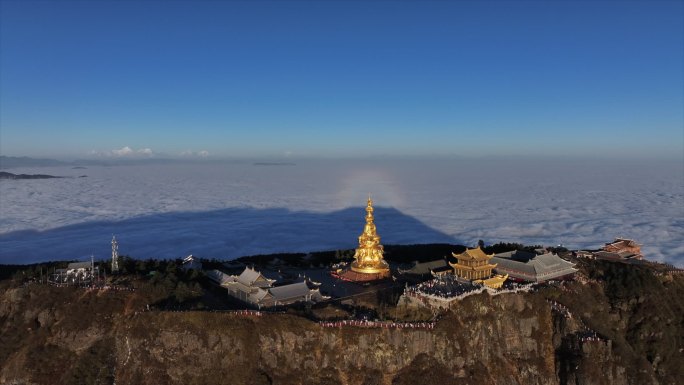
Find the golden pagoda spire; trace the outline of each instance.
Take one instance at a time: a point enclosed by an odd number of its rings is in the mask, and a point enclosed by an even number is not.
[[[374,209],[372,205],[373,203],[369,193],[366,210],[366,223],[362,233],[359,237],[359,246],[356,250],[354,258],[356,259],[352,264],[351,269],[359,273],[376,274],[384,275],[389,273],[389,266],[383,257],[384,250],[380,242],[380,238],[377,234],[373,215]]]
[[[366,218],[366,222],[369,223],[373,223],[374,219],[373,212],[374,210],[372,206],[373,202],[369,193],[369,199],[368,197],[367,205],[366,209],[365,209],[367,213]]]

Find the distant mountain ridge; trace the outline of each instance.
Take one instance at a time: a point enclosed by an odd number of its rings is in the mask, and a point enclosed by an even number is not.
[[[43,158],[17,157],[4,156],[0,156],[0,169],[12,168],[21,167],[40,167],[57,166],[61,166],[68,165],[69,163],[53,159]]]
[[[4,169],[24,167],[45,167],[68,166],[80,167],[87,166],[105,166],[128,165],[159,164],[197,163],[216,162],[221,162],[221,160],[211,159],[194,159],[158,158],[120,158],[98,159],[78,159],[71,161],[63,161],[54,159],[46,158],[16,157],[8,156],[0,156],[0,169]]]
[[[43,179],[64,178],[60,176],[56,176],[41,174],[15,174],[7,172],[0,171],[0,180],[5,179],[17,180],[28,179]]]
[[[24,167],[48,167],[69,166],[73,166],[82,168],[84,166],[106,166],[115,164],[115,162],[110,162],[102,160],[90,159],[79,159],[71,161],[63,161],[54,159],[46,158],[17,157],[5,156],[0,156],[0,169],[4,169]]]

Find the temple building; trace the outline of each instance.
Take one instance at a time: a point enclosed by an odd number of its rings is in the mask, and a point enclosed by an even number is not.
[[[441,275],[452,273],[453,269],[449,266],[448,261],[444,258],[432,261],[422,262],[414,261],[409,269],[397,269],[402,274],[407,274],[419,276],[443,276]]]
[[[608,243],[607,242],[603,248],[604,251],[613,252],[628,252],[635,255],[641,255],[641,245],[635,241],[630,239],[622,238],[617,238],[612,242]]]
[[[630,239],[620,238],[616,238],[615,241],[605,244],[601,250],[593,253],[593,257],[600,259],[621,261],[619,260],[642,260],[643,258],[641,251],[641,245]]]
[[[449,263],[454,270],[454,274],[462,279],[470,281],[476,284],[482,284],[488,287],[496,289],[501,287],[504,282],[508,277],[508,275],[496,275],[492,276],[492,270],[498,265],[489,262],[493,258],[493,254],[489,255],[485,254],[479,247],[472,249],[466,249],[463,253],[459,254],[451,253],[457,259],[457,263]]]
[[[73,262],[68,264],[66,269],[54,269],[51,280],[56,283],[81,284],[91,283],[98,278],[100,271],[98,266],[96,266],[92,256],[90,262]]]
[[[496,262],[495,271],[500,274],[506,274],[513,280],[527,282],[542,282],[553,279],[564,279],[573,276],[577,271],[572,263],[564,260],[556,254],[545,251],[538,253],[517,250],[494,255],[491,261]]]
[[[318,302],[329,298],[322,295],[317,287],[321,284],[318,284],[306,279],[295,283],[278,286],[274,286],[276,280],[268,278],[258,271],[247,266],[239,276],[229,275],[217,270],[207,272],[207,276],[216,282],[222,287],[227,289],[229,295],[255,307],[264,308],[289,305],[298,302]]]
[[[391,275],[388,263],[384,260],[383,256],[384,252],[383,247],[380,243],[380,238],[377,234],[374,222],[372,199],[369,197],[367,203],[365,220],[367,220],[362,233],[359,237],[359,246],[356,250],[354,257],[355,261],[351,263],[351,268],[340,273],[340,277],[347,280],[362,282],[377,280],[387,278]]]

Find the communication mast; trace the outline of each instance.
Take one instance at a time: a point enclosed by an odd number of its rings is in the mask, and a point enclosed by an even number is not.
[[[118,272],[119,270],[119,262],[118,247],[118,243],[116,240],[115,236],[113,234],[112,243],[111,241],[112,247],[112,272]]]

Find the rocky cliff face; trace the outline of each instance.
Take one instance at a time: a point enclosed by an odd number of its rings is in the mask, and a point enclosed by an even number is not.
[[[25,288],[4,288],[0,303],[2,330],[0,349],[0,383],[17,384],[222,384],[229,383],[260,384],[409,384],[428,383],[451,384],[601,384],[670,384],[678,377],[677,366],[682,363],[681,333],[662,340],[664,344],[681,344],[669,351],[654,339],[646,355],[630,339],[639,333],[640,327],[623,314],[599,331],[614,337],[606,341],[583,341],[587,320],[596,312],[614,312],[606,297],[596,297],[592,305],[572,307],[574,317],[569,318],[551,309],[547,300],[550,294],[565,300],[564,296],[580,297],[601,292],[599,287],[574,283],[575,292],[515,294],[490,297],[487,293],[466,298],[458,308],[444,316],[433,330],[390,329],[326,328],[294,315],[274,314],[257,317],[205,312],[138,312],[145,304],[138,293],[89,292],[67,288],[53,288],[36,285]],[[682,314],[665,314],[659,314],[661,322],[669,317],[669,324],[682,325]],[[682,285],[679,281],[674,287],[680,293]]]
[[[163,383],[178,381],[185,383],[218,383],[227,376],[239,382],[249,383],[260,381],[287,384],[314,383],[366,384],[419,383],[430,377],[451,383],[476,383],[507,384],[555,384],[555,371],[552,316],[548,306],[534,298],[518,296],[500,296],[492,299],[484,295],[464,304],[463,309],[446,317],[432,330],[336,328],[324,328],[313,322],[289,315],[268,315],[261,317],[247,317],[210,313],[145,313],[131,318],[118,334],[116,366],[118,378],[126,382]],[[533,310],[537,305],[542,306],[542,312]]]

